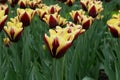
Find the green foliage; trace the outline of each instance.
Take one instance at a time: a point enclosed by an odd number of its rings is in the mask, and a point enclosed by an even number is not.
[[[49,28],[45,23],[41,21],[37,15],[35,15],[35,16],[30,25],[30,26],[26,27],[24,31],[23,30],[22,38],[18,41],[20,42],[12,43],[7,49],[2,42],[2,38],[6,36],[3,30],[0,34],[1,37],[0,42],[0,80],[98,80],[99,72],[100,68],[101,70],[101,65],[103,66],[102,68],[106,70],[105,71],[109,78],[109,80],[120,80],[120,75],[119,77],[120,71],[120,50],[119,52],[120,44],[120,40],[118,39],[114,39],[108,31],[106,24],[106,22],[111,16],[114,13],[118,10],[115,6],[120,6],[119,3],[118,5],[119,0],[112,0],[112,1],[108,3],[104,2],[104,10],[101,14],[105,17],[101,20],[95,20],[95,21],[92,25],[85,33],[81,35],[75,40],[73,44],[63,57],[60,59],[55,59],[51,57],[47,48],[43,50],[43,45],[45,44],[43,40],[43,35],[48,32]],[[56,0],[57,1],[51,0],[43,0],[43,3],[49,5],[58,3],[62,8],[61,15],[66,18],[70,21],[71,19],[69,13],[72,10],[76,10],[81,8],[80,4],[78,4],[79,0],[76,1],[74,5],[70,7],[62,3],[60,3]],[[17,13],[15,12],[18,6],[14,8],[10,8],[10,11],[15,11],[14,13]],[[9,13],[9,18],[13,17],[17,14],[14,14]]]

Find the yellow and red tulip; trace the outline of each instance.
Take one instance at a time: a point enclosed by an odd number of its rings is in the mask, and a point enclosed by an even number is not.
[[[43,19],[49,26],[51,28],[55,28],[58,24],[58,22],[60,15],[59,16],[56,12],[55,14],[46,14],[44,18]]]
[[[77,25],[73,24],[75,23],[69,22],[68,21],[67,26],[66,28],[68,33],[72,33],[73,36],[74,34],[74,39],[75,39],[81,34],[85,32],[87,30],[83,29],[83,27],[82,26],[78,24]]]
[[[68,6],[72,6],[75,1],[76,0],[68,0],[64,3],[67,4]]]
[[[49,26],[50,28],[54,28],[59,25],[60,26],[62,26],[66,24],[67,23],[66,19],[62,17],[59,15],[57,14],[59,13],[56,13],[52,14],[46,14],[43,19]]]
[[[49,37],[46,33],[44,36],[44,40],[52,56],[52,57],[56,58],[60,58],[64,55],[68,48],[72,45],[73,37],[73,36],[65,32],[59,33],[61,32],[57,32],[54,30],[50,29],[49,32],[50,36]]]
[[[91,2],[93,2],[93,0],[80,0],[80,4],[81,4],[83,10],[87,11],[88,9],[88,4]]]
[[[24,27],[29,25],[35,13],[35,11],[31,9],[27,8],[26,9],[22,9],[18,8],[17,10],[17,14],[19,19],[23,24]]]
[[[88,6],[88,14],[94,18],[99,14],[101,14],[99,13],[103,10],[102,6],[102,2],[100,1],[95,1],[91,2]]]
[[[20,7],[21,8],[26,8],[29,0],[19,0],[18,4]]]
[[[42,1],[43,0],[29,0],[28,3],[28,4],[30,7],[30,8],[34,9],[39,5],[41,5]]]
[[[20,38],[23,30],[22,23],[21,21],[20,23],[17,17],[13,19],[11,19],[11,22],[7,22],[7,26],[4,27],[4,30],[8,37],[9,37],[10,41],[15,42],[17,42]]]
[[[61,7],[57,4],[55,5],[48,6],[48,13],[50,14],[59,13],[61,9]]]
[[[29,4],[30,8],[35,9],[37,6],[37,0],[31,0],[33,1],[28,1],[28,6]]]
[[[78,23],[78,17],[80,17],[85,14],[85,10],[84,12],[81,8],[80,10],[76,10],[75,12],[73,9],[70,13],[70,15],[75,23]]]
[[[114,14],[111,19],[107,21],[108,28],[112,35],[112,36],[117,38],[120,37],[120,10],[118,14]]]
[[[107,21],[108,28],[112,35],[112,36],[117,38],[120,37],[120,20],[116,19],[111,19]]]
[[[2,30],[6,22],[8,16],[6,14],[5,16],[5,11],[4,10],[0,10],[0,32]]]
[[[84,30],[85,28],[86,30],[90,27],[93,22],[93,18],[89,16],[85,15],[82,15],[82,17],[78,17],[78,24],[81,24]]]

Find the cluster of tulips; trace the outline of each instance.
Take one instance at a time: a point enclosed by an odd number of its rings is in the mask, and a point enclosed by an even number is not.
[[[58,58],[62,57],[67,50],[72,44],[75,39],[81,34],[85,32],[91,25],[95,19],[99,16],[101,11],[103,10],[101,1],[93,0],[80,0],[80,2],[82,6],[83,9],[77,10],[72,10],[70,13],[70,15],[73,20],[73,22],[69,21],[60,15],[60,11],[63,9],[57,4],[48,6],[45,4],[43,4],[41,0],[9,0],[9,2],[13,8],[14,5],[18,3],[18,4],[20,7],[21,8],[17,8],[17,16],[13,18],[10,19],[10,21],[8,21],[6,26],[4,26],[5,23],[7,19],[7,12],[6,8],[1,8],[0,15],[1,20],[1,24],[0,25],[4,25],[1,27],[1,31],[3,27],[5,33],[7,34],[8,38],[4,38],[3,40],[6,46],[9,46],[11,42],[16,42],[20,39],[21,35],[24,30],[25,27],[29,26],[35,14],[36,14],[39,16],[40,20],[44,22],[48,25],[50,29],[48,34],[44,34],[44,38],[43,38],[51,54],[54,58]],[[60,1],[71,4],[73,4],[74,0],[58,0]],[[87,14],[88,11],[88,16]]]
[[[111,33],[113,37],[118,38],[120,37],[120,12],[119,10],[118,14],[114,14],[111,19],[107,21],[108,28]]]

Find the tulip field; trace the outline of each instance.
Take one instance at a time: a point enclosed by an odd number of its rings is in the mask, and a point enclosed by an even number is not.
[[[120,0],[0,0],[0,58],[0,80],[120,80]]]

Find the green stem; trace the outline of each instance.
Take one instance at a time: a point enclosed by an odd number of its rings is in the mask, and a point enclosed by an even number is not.
[[[57,77],[57,70],[56,59],[53,59],[53,63],[52,70],[53,68],[52,80],[58,80]]]

